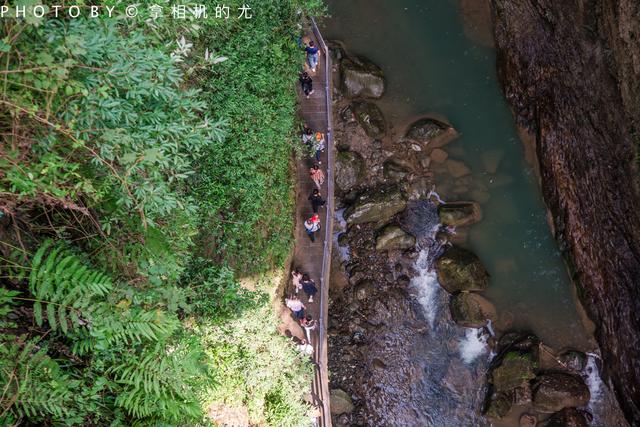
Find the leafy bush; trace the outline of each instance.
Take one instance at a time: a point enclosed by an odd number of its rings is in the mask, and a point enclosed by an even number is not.
[[[276,333],[275,318],[265,293],[243,289],[234,278],[279,267],[291,246],[293,204],[289,161],[295,122],[295,78],[303,56],[294,41],[302,15],[319,7],[315,0],[266,0],[255,6],[253,20],[131,20],[89,19],[1,20],[5,37],[0,43],[0,59],[4,72],[0,80],[0,238],[0,389],[0,423],[36,425],[204,425],[207,404],[237,402],[247,407],[255,424],[302,425],[306,407],[298,390],[311,382],[309,366],[297,355],[288,341]],[[204,1],[210,12],[218,4]],[[234,9],[241,1],[226,2]]]

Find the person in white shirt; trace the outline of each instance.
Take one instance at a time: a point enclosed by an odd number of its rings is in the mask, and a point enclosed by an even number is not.
[[[304,318],[304,313],[305,305],[298,299],[297,295],[294,295],[289,298],[285,299],[285,303],[288,308],[292,311],[297,319],[301,319]]]

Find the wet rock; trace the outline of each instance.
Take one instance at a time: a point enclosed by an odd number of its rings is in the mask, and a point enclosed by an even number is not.
[[[344,391],[340,389],[331,389],[330,392],[330,410],[332,415],[338,415],[352,412],[354,408],[351,397]]]
[[[376,251],[382,251],[396,249],[407,249],[413,247],[415,244],[415,238],[412,236],[406,233],[399,227],[395,225],[389,225],[383,229],[381,233],[376,240]]]
[[[511,408],[512,404],[512,395],[509,393],[494,393],[491,398],[490,402],[489,402],[485,412],[486,416],[498,419],[502,418],[508,413]]]
[[[515,351],[511,351],[504,355],[501,363],[498,367],[494,368],[491,374],[492,383],[497,391],[509,391],[521,386],[525,383],[528,383],[531,379],[535,378],[535,372],[536,366],[533,357],[530,353],[523,353]]]
[[[430,157],[433,162],[441,164],[445,162],[446,161],[448,157],[448,153],[440,148],[436,148],[431,152]]]
[[[588,427],[592,417],[589,413],[573,408],[566,408],[553,414],[543,425],[545,427]]]
[[[357,284],[355,288],[355,298],[360,301],[362,301],[369,297],[374,293],[376,288],[374,282],[366,280]]]
[[[396,214],[404,210],[406,206],[406,201],[400,191],[396,189],[397,190],[380,191],[370,194],[366,194],[360,197],[355,203],[345,210],[344,216],[348,224],[356,224],[377,221],[382,222],[387,221]]]
[[[383,95],[385,87],[384,75],[381,69],[376,65],[364,57],[350,57],[342,60],[340,65],[341,75],[341,84],[344,96],[351,98],[355,98],[359,97],[366,98],[379,98]]]
[[[559,411],[564,408],[586,406],[590,398],[590,393],[588,388],[584,382],[579,376],[563,373],[558,373],[554,372],[545,374],[539,377],[533,387],[533,404],[535,409],[541,412],[551,413]]]
[[[475,202],[452,202],[440,205],[439,204],[438,211],[441,223],[448,226],[461,227],[470,225],[479,221],[482,219],[482,212],[479,204]]]
[[[339,190],[346,192],[357,186],[358,186],[364,175],[364,163],[362,158],[358,153],[346,151],[347,152],[339,152],[336,157],[335,168],[335,182]]]
[[[425,144],[427,144],[439,136],[443,135],[451,126],[443,122],[430,118],[423,118],[413,123],[409,128],[405,136],[407,138]]]
[[[452,159],[448,159],[445,164],[450,175],[451,175],[455,178],[459,178],[471,174],[471,169],[464,163],[460,161]]]
[[[407,195],[408,200],[417,200],[421,199],[426,198],[432,187],[432,180],[427,177],[420,177],[408,183],[404,187],[405,192]]]
[[[462,291],[481,291],[487,288],[489,279],[489,275],[479,259],[475,254],[465,249],[456,246],[452,246],[436,262],[439,284],[450,293],[454,293]]]
[[[565,366],[569,369],[576,372],[580,372],[586,367],[587,361],[587,357],[585,353],[578,351],[570,350],[565,352],[558,356],[558,360]]]
[[[348,237],[347,233],[340,233],[338,237],[338,245],[342,247],[348,246]]]
[[[535,427],[537,423],[537,419],[535,415],[527,414],[522,414],[519,420],[519,427]]]
[[[400,162],[395,159],[388,159],[383,165],[383,174],[385,178],[391,181],[395,182],[399,181],[403,179],[408,175],[409,171]]]
[[[372,138],[380,138],[386,133],[386,127],[385,120],[382,112],[376,104],[369,102],[355,102],[353,105],[353,111],[355,118],[368,136]]]
[[[494,321],[496,317],[496,311],[494,305],[485,298],[480,295],[475,293],[462,292],[451,296],[450,307],[452,319],[459,325],[465,327],[478,328],[486,325],[488,319]]]

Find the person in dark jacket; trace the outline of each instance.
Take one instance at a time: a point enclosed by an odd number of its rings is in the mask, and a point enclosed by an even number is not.
[[[303,91],[307,99],[314,92],[313,87],[313,82],[311,78],[308,74],[307,72],[302,72],[301,74],[300,72],[299,80]]]
[[[307,295],[308,297],[308,302],[311,303],[313,302],[313,296],[317,293],[317,289],[314,282],[311,280],[308,274],[303,274],[302,280],[301,283],[303,290]]]
[[[321,196],[320,192],[318,189],[314,189],[312,193],[308,198],[312,206],[312,208],[314,213],[318,213],[318,211],[319,207],[324,206],[326,202]]]

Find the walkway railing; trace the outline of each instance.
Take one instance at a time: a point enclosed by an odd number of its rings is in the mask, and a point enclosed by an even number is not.
[[[324,240],[322,272],[320,282],[320,307],[318,337],[318,343],[315,350],[317,366],[313,390],[315,394],[322,403],[320,422],[321,427],[331,427],[331,419],[328,380],[327,330],[329,285],[333,228],[334,194],[334,152],[332,121],[332,72],[331,59],[328,48],[319,30],[315,19],[311,18],[312,30],[324,55],[323,62],[325,70],[325,93],[327,129],[326,133],[327,149],[327,172],[326,176],[327,190],[326,198],[327,202],[326,210],[327,214],[324,226],[325,236]]]

